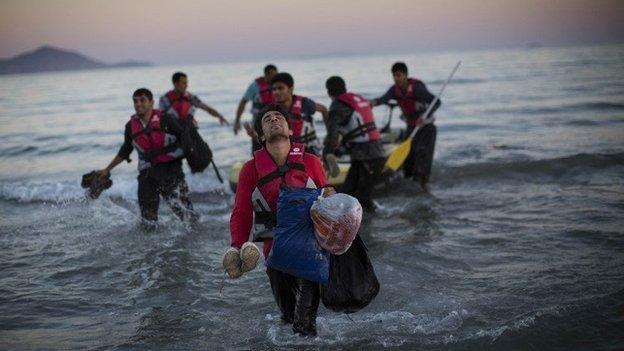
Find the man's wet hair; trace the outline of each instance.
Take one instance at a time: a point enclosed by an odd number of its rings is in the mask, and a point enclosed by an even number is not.
[[[181,72],[175,72],[172,76],[172,82],[175,83],[179,82],[180,79],[184,77],[186,78],[188,76],[185,73]]]
[[[264,67],[264,73],[265,75],[269,74],[270,71],[277,71],[277,67],[276,66],[272,64],[269,64]]]
[[[346,84],[344,80],[339,76],[332,76],[326,80],[326,88],[329,95],[333,97],[336,97],[346,92]]]
[[[294,80],[292,76],[289,73],[285,72],[280,72],[275,75],[271,80],[271,85],[272,85],[279,82],[284,84],[291,88],[294,86]]]
[[[147,97],[149,101],[153,101],[153,95],[151,91],[149,89],[145,88],[140,88],[136,90],[135,90],[132,97],[135,98],[139,98],[137,97],[143,96]]]
[[[257,134],[258,134],[258,138],[262,141],[263,132],[262,127],[262,118],[266,113],[274,111],[282,114],[285,118],[288,124],[289,130],[291,127],[288,111],[281,105],[276,103],[272,103],[267,105],[261,110],[258,113],[254,119],[254,128]]]
[[[391,71],[393,74],[397,72],[401,72],[405,74],[408,74],[408,70],[407,65],[403,62],[397,62],[392,65]]]

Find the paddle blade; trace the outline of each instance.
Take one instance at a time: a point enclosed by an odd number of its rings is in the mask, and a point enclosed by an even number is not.
[[[394,171],[397,171],[405,161],[409,154],[411,149],[412,140],[413,139],[409,138],[404,141],[392,151],[388,158],[386,162],[385,167]]]

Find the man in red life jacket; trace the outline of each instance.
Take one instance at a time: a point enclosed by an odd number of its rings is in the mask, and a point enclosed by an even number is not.
[[[371,198],[371,194],[375,184],[381,180],[381,175],[386,159],[379,132],[376,127],[373,113],[369,101],[358,95],[347,91],[345,82],[340,76],[333,76],[326,80],[327,93],[332,100],[329,111],[329,117],[327,123],[327,134],[324,145],[323,154],[324,158],[335,156],[340,156],[341,144],[350,152],[351,166],[343,184],[339,191],[353,196],[358,199],[364,210],[371,212],[375,211],[375,205]],[[343,141],[338,140],[340,134]]]
[[[303,143],[306,147],[306,152],[314,153],[316,155],[320,155],[321,146],[317,137],[314,125],[313,116],[316,112],[320,112],[323,117],[323,122],[326,122],[328,117],[328,111],[325,106],[316,102],[309,98],[293,94],[294,88],[294,82],[293,77],[288,73],[282,72],[276,74],[271,81],[272,90],[275,102],[283,107],[287,112],[292,133],[292,141],[296,143]],[[259,125],[259,120],[257,119],[254,129],[258,129]],[[248,133],[253,136],[253,130],[248,127]]]
[[[159,101],[159,109],[166,113],[174,116],[181,120],[189,118],[193,119],[193,123],[197,128],[197,123],[194,117],[196,108],[202,109],[219,120],[221,125],[228,125],[227,120],[216,110],[204,103],[196,96],[187,91],[188,83],[188,79],[186,74],[181,72],[175,72],[172,77],[172,81],[174,88],[161,97]]]
[[[183,152],[179,145],[183,132],[176,119],[153,108],[153,94],[147,89],[141,88],[134,91],[133,98],[135,113],[125,125],[124,142],[116,156],[105,169],[98,171],[101,177],[106,176],[114,168],[124,160],[130,161],[129,157],[133,149],[137,150],[139,158],[138,165],[139,172],[138,181],[138,199],[143,223],[148,229],[153,227],[158,217],[158,211],[160,196],[167,202],[175,214],[182,220],[188,218],[194,221],[198,218],[188,197],[188,188],[182,169]]]
[[[270,104],[260,112],[260,128],[256,131],[265,146],[254,153],[254,158],[244,164],[241,170],[237,187],[234,206],[230,221],[231,247],[224,257],[224,266],[231,277],[240,276],[241,269],[238,250],[245,250],[244,244],[250,239],[251,232],[253,241],[262,241],[264,246],[263,251],[266,258],[271,249],[274,228],[276,224],[276,209],[280,186],[284,184],[294,187],[320,188],[326,186],[326,178],[320,158],[304,151],[305,145],[297,143],[292,143],[290,139],[292,132],[290,128],[286,110],[278,104]],[[274,269],[266,268],[274,297],[280,309],[282,321],[293,324],[294,332],[306,335],[316,335],[316,315],[319,303],[319,287],[318,283],[301,279]],[[331,188],[326,188],[324,193],[325,197],[336,192]]]
[[[257,113],[270,103],[274,103],[274,100],[270,84],[271,80],[278,72],[277,66],[269,64],[264,67],[264,75],[256,78],[249,86],[240,101],[238,106],[233,130],[235,135],[240,131],[241,127],[240,120],[248,101],[252,101],[252,106],[251,110],[252,120],[251,124],[253,127]],[[260,148],[260,145],[252,145],[252,151]],[[252,138],[252,139],[252,143],[258,142]],[[249,130],[249,125],[245,128]]]
[[[408,78],[408,69],[405,63],[401,62],[396,62],[391,69],[395,84],[381,97],[371,100],[371,105],[374,106],[385,103],[392,99],[397,100],[407,124],[405,135],[409,135],[414,128],[420,127],[413,140],[411,151],[403,166],[405,178],[412,177],[415,181],[419,181],[422,188],[426,191],[426,185],[428,182],[431,170],[437,132],[434,123],[428,123],[421,127],[423,122],[422,115],[435,98],[428,90],[423,82],[414,78]],[[439,108],[441,102],[439,99],[433,108],[428,118],[432,118],[435,111]]]

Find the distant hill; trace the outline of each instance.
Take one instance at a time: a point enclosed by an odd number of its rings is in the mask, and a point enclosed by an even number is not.
[[[152,66],[148,62],[129,61],[112,64],[107,64],[90,58],[78,53],[48,46],[43,46],[33,51],[24,53],[8,59],[0,59],[0,74],[32,73],[37,72],[78,70],[99,69],[123,67],[131,67]]]

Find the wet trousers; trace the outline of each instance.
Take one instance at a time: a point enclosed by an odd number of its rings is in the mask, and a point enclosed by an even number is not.
[[[345,181],[338,191],[356,197],[362,206],[363,209],[367,211],[374,211],[375,207],[371,197],[372,192],[375,185],[382,180],[382,173],[386,158],[374,158],[376,159],[364,160],[353,160],[346,176]]]
[[[405,178],[409,178],[411,177],[416,181],[420,181],[422,185],[426,184],[429,179],[431,171],[437,133],[436,125],[428,124],[418,130],[413,140],[411,150],[403,166],[403,170]],[[405,135],[409,135],[412,132],[413,128],[408,128]]]
[[[317,312],[320,301],[320,288],[318,283],[293,276],[268,267],[266,271],[269,278],[274,298],[281,312],[281,317],[284,322],[293,324],[293,331],[302,335],[316,335],[316,320]]]
[[[188,196],[188,187],[182,169],[182,165],[180,160],[167,163],[159,164],[144,170],[139,173],[138,180],[138,199],[142,218],[147,221],[156,221],[158,218],[158,210],[161,196],[165,200],[176,216],[183,220],[185,219],[196,220],[198,215],[195,212]]]

